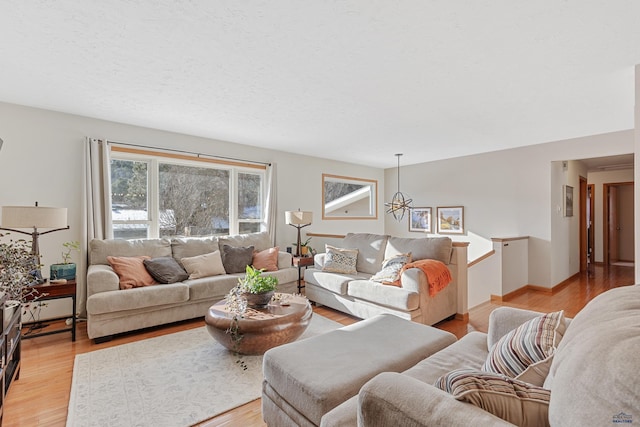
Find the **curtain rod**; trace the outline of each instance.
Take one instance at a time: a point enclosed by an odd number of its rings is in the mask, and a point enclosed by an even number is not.
[[[112,144],[142,148],[154,150],[159,150],[178,153],[192,155],[198,157],[205,157],[224,160],[241,162],[250,163],[268,166],[272,166],[270,162],[263,162],[229,157],[200,153],[182,150],[166,148],[149,146],[139,144],[127,143],[115,141],[107,140],[107,144]]]

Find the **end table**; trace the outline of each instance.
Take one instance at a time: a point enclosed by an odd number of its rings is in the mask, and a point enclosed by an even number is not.
[[[22,338],[27,339],[64,332],[71,332],[72,336],[72,341],[75,342],[76,338],[76,280],[70,280],[65,283],[54,283],[48,282],[38,285],[32,287],[39,292],[39,296],[36,301],[42,301],[66,298],[72,298],[72,322],[71,327],[31,334],[31,333],[24,334]],[[62,318],[52,319],[47,319],[47,321],[52,320],[59,320],[67,318],[62,316]],[[34,322],[38,324],[43,322]],[[28,323],[22,326],[28,326]]]
[[[302,274],[301,271],[303,266],[305,269],[309,266],[314,265],[314,257],[309,257],[293,256],[292,261],[292,265],[298,267],[298,291],[299,293],[304,286],[301,284],[302,280]]]

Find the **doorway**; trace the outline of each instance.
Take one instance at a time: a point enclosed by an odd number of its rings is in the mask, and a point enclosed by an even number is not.
[[[580,176],[579,200],[580,222],[580,271],[590,271],[590,269],[595,263],[595,241],[594,237],[595,217],[594,213],[595,201],[595,189],[594,184],[588,184],[586,178]]]
[[[603,225],[604,263],[607,265],[618,265],[633,266],[635,257],[634,248],[634,182],[622,182],[620,183],[609,183],[603,184],[603,193],[604,197],[603,206],[604,210],[603,219],[606,222]]]

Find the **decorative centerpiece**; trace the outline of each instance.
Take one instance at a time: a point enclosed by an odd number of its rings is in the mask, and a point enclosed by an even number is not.
[[[38,258],[32,254],[31,247],[31,243],[23,239],[11,240],[0,242],[0,292],[4,292],[9,297],[5,305],[5,314],[10,314],[14,312],[7,310],[10,306],[14,309],[20,305],[34,301],[38,298],[39,292],[31,286],[38,283],[33,272],[38,271],[40,267]],[[0,238],[3,238],[10,233],[4,234],[0,233]]]
[[[71,252],[74,251],[80,252],[80,244],[78,241],[64,242],[62,255],[63,263],[53,264],[50,267],[50,280],[73,280],[76,276],[76,264],[71,261]]]
[[[258,270],[249,265],[246,268],[245,277],[240,279],[239,280],[239,288],[242,295],[247,301],[247,305],[252,308],[265,308],[269,303],[274,294],[278,284],[277,278],[273,276],[262,276],[262,270]]]

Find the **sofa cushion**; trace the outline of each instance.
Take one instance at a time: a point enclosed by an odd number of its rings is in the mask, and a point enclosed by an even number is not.
[[[107,256],[107,260],[118,276],[120,289],[130,289],[136,287],[149,286],[157,283],[145,268],[143,261],[150,258],[147,256],[121,257]]]
[[[458,400],[470,403],[507,421],[518,426],[528,427],[549,426],[548,413],[549,402],[551,392],[549,390],[520,381],[498,374],[488,373],[471,369],[459,369],[451,372],[441,377],[435,382],[435,386],[451,394]]]
[[[169,239],[140,239],[134,240],[112,239],[102,240],[98,239],[94,239],[90,242],[89,249],[89,263],[92,265],[99,264],[108,265],[107,256],[118,256],[122,257],[145,256],[152,258],[158,257],[171,256],[171,243]]]
[[[363,272],[371,274],[378,272],[383,261],[385,259],[384,254],[388,236],[375,234],[361,233],[348,233],[342,241],[341,246],[345,248],[353,248],[358,249],[356,268],[357,272]]]
[[[252,233],[218,237],[218,242],[221,249],[224,244],[235,247],[244,247],[253,246],[255,250],[260,251],[270,248],[274,246],[268,232],[259,232],[255,233]]]
[[[159,283],[166,284],[180,282],[186,280],[189,276],[186,272],[174,258],[170,257],[157,257],[159,258],[147,259],[143,261],[145,267],[151,276]]]
[[[347,295],[363,300],[372,302],[378,305],[386,306],[404,311],[410,311],[418,308],[420,300],[418,293],[409,291],[405,289],[382,284],[368,280],[355,280],[348,283]]]
[[[266,249],[262,251],[254,251],[252,260],[252,264],[255,269],[266,271],[278,271],[278,263],[279,247],[275,246],[277,247]]]
[[[122,311],[137,310],[152,307],[170,306],[174,304],[183,303],[189,301],[189,290],[185,282],[178,282],[161,286],[143,287],[135,288],[125,291],[118,290],[116,291],[103,292],[93,295],[87,299],[87,312],[92,315],[107,314],[112,315]]]
[[[365,280],[370,276],[366,274],[355,275],[355,274],[350,275],[337,273],[327,272],[314,268],[307,268],[304,273],[304,279],[307,284],[311,284],[340,295],[346,295],[349,282],[356,279],[360,279]]]
[[[640,367],[640,286],[636,285],[611,289],[593,299],[572,320],[556,352],[545,386],[552,390],[549,414],[551,426],[598,426],[637,423],[640,419],[640,383],[637,378]]]
[[[488,372],[497,373],[528,382],[535,385],[542,386],[549,371],[554,353],[565,331],[564,312],[561,311],[542,315],[530,320],[503,336],[491,349],[482,370]]]
[[[218,241],[216,237],[201,237],[203,238],[194,237],[192,238],[171,238],[171,247],[173,258],[180,263],[182,258],[188,258],[200,255],[212,253],[219,249]]]
[[[351,249],[339,248],[328,245],[326,245],[326,251],[324,263],[322,270],[327,272],[331,272],[347,274],[357,274],[356,266],[357,264],[358,250],[356,249]]]
[[[452,240],[448,237],[407,238],[389,237],[386,247],[384,258],[390,258],[401,253],[411,253],[413,260],[428,259],[433,259],[438,260],[446,264],[450,264],[452,251]]]
[[[226,274],[219,249],[211,253],[180,259],[186,271],[189,275],[188,279],[196,279],[200,278]]]
[[[216,299],[220,300],[224,298],[232,288],[238,284],[238,276],[223,274],[219,275],[206,277],[191,280],[191,279],[185,282],[189,289],[189,297],[191,301],[194,301],[206,299]]]
[[[222,261],[225,270],[227,274],[238,273],[246,272],[246,267],[252,264],[254,248],[253,246],[243,247],[235,247],[225,244],[223,244],[221,248]]]

